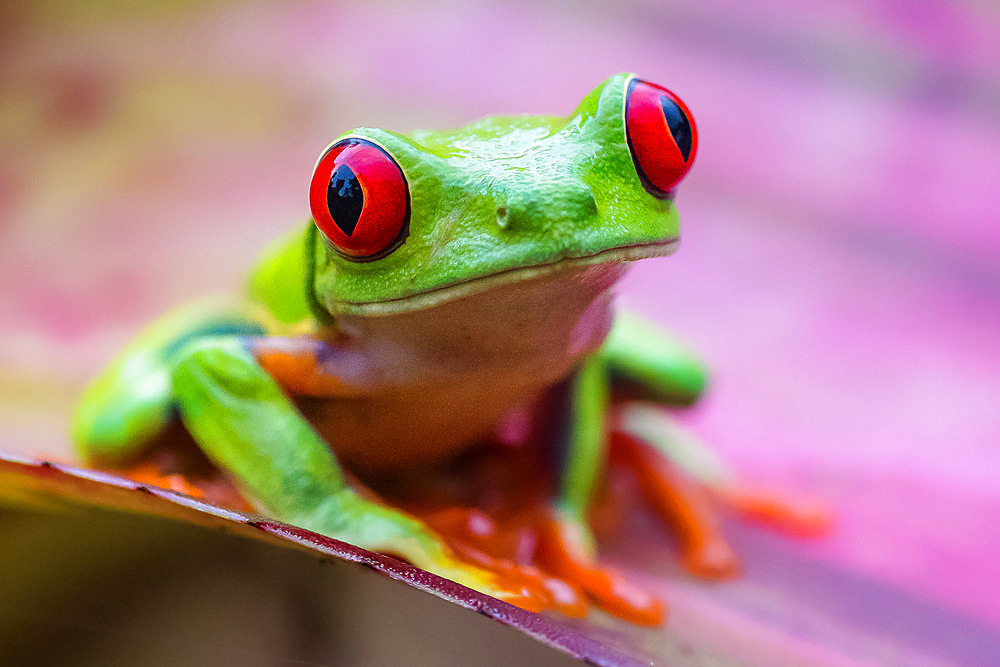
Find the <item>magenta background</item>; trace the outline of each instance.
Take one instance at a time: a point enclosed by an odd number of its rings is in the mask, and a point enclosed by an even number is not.
[[[701,132],[698,162],[679,193],[684,243],[675,257],[638,264],[623,286],[622,300],[682,334],[704,354],[715,372],[711,393],[686,421],[750,479],[817,494],[837,508],[838,530],[820,543],[781,542],[775,550],[816,564],[879,585],[995,632],[1000,624],[1000,230],[1000,8],[975,2],[742,3],[633,1],[578,9],[575,3],[373,3],[197,4],[178,10],[106,11],[53,6],[7,8],[0,38],[0,332],[0,449],[66,455],[65,417],[82,384],[142,322],[185,298],[237,287],[262,245],[305,217],[308,176],[318,151],[339,132],[361,124],[397,129],[453,126],[490,113],[567,113],[596,82],[617,71],[635,71],[678,92],[693,110]],[[725,595],[764,581],[751,569],[747,582],[702,601],[699,584],[672,593],[680,611],[712,607],[697,618],[740,625]]]

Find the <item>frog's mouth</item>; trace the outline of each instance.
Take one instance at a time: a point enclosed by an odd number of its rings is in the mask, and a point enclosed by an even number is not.
[[[622,264],[644,259],[665,256],[673,253],[679,245],[679,236],[656,242],[615,247],[587,255],[562,257],[551,262],[521,267],[516,267],[409,295],[380,301],[334,301],[332,312],[371,316],[394,315],[424,309],[500,286],[528,281],[566,270],[604,264]]]

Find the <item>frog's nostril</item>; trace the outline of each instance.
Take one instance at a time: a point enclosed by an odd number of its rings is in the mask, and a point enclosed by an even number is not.
[[[597,205],[592,190],[582,183],[582,187],[576,188],[573,192],[573,200],[572,204],[575,209],[581,213],[590,215],[597,211]]]
[[[510,194],[503,203],[497,207],[496,216],[497,223],[500,228],[506,230],[524,229],[532,226],[533,221],[544,215],[543,209],[539,204],[536,193],[521,191]]]
[[[506,228],[509,223],[508,210],[506,206],[501,206],[497,208],[497,224],[502,228]]]

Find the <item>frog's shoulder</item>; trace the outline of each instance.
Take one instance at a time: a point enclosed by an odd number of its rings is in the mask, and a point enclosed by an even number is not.
[[[266,248],[262,256],[251,273],[249,283],[249,291],[252,298],[264,305],[279,322],[290,324],[299,323],[312,317],[305,287],[308,267],[308,239],[312,220],[307,225],[298,228],[278,239]]]

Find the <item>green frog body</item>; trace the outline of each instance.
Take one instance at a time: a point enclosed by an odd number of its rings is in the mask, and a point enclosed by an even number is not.
[[[636,316],[612,309],[612,288],[633,260],[670,254],[679,240],[674,191],[696,157],[697,135],[692,115],[679,97],[657,85],[626,74],[610,77],[590,93],[568,117],[526,116],[485,119],[457,131],[402,134],[362,127],[336,139],[320,156],[310,187],[311,221],[273,247],[253,274],[248,298],[185,308],[158,322],[120,355],[87,390],[74,419],[74,437],[84,461],[106,467],[128,466],[177,415],[202,451],[261,513],[371,550],[396,554],[420,567],[530,608],[565,608],[546,577],[554,577],[617,614],[653,624],[663,615],[661,603],[599,564],[587,519],[613,427],[652,445],[625,458],[645,466],[644,488],[655,496],[659,479],[661,512],[680,527],[690,562],[717,572],[734,569],[735,559],[713,531],[684,527],[695,501],[666,497],[681,492],[649,461],[668,461],[675,451],[648,424],[660,422],[647,408],[612,417],[618,385],[641,389],[642,397],[673,405],[694,402],[705,386],[704,368],[682,345]],[[514,566],[523,576],[516,585],[492,563],[461,558],[442,536],[418,518],[359,491],[356,476],[420,474],[492,439],[512,413],[543,402],[560,425],[551,457],[557,460],[535,561]]]

